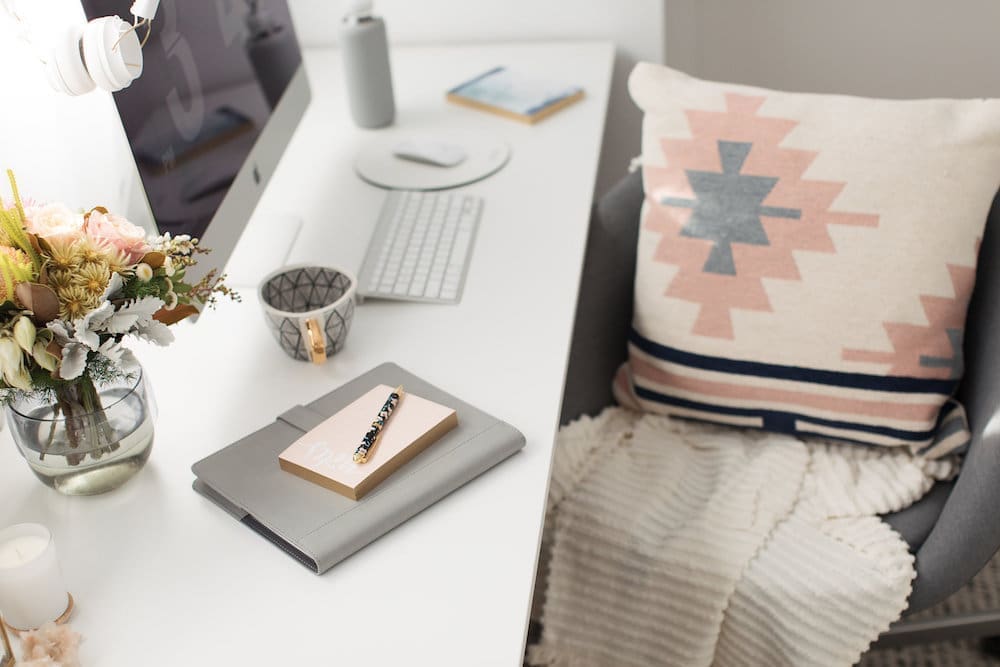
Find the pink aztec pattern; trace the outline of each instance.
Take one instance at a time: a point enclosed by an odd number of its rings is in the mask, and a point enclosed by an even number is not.
[[[920,299],[929,324],[925,326],[896,322],[887,322],[883,324],[893,346],[893,352],[868,350],[844,349],[843,360],[892,364],[886,375],[954,379],[963,375],[962,346],[966,312],[973,290],[976,274],[976,268],[952,264],[947,264],[955,294],[954,299],[930,295],[921,295]],[[976,241],[976,256],[981,240]]]
[[[836,252],[826,225],[877,226],[878,215],[829,210],[846,183],[803,179],[802,175],[819,152],[779,147],[781,142],[799,124],[795,120],[757,115],[765,97],[726,94],[727,111],[685,110],[692,139],[665,138],[660,141],[667,167],[645,166],[644,175],[648,204],[645,228],[663,235],[654,253],[654,260],[680,268],[664,294],[701,305],[692,333],[731,340],[734,336],[731,314],[732,309],[771,311],[772,306],[763,287],[762,278],[801,280],[792,251]],[[720,206],[712,197],[730,196],[720,204],[728,215],[741,206],[725,230],[709,218]],[[750,182],[750,197],[742,185],[733,193],[719,192],[740,177]]]

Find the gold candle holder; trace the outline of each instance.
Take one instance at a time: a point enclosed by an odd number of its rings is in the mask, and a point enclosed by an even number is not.
[[[13,667],[16,662],[13,651],[11,647],[8,635],[6,631],[5,624],[0,617],[0,667]]]

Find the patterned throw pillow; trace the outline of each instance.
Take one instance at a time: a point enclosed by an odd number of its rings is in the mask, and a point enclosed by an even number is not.
[[[938,456],[962,446],[960,410],[950,399],[961,377],[964,321],[974,282],[977,254],[990,204],[1000,185],[1000,100],[934,100],[896,101],[782,92],[699,80],[665,67],[640,63],[628,81],[632,97],[644,112],[642,163],[645,198],[638,245],[634,319],[628,361],[614,382],[619,401],[653,412],[792,433],[818,435],[878,445],[906,446]]]

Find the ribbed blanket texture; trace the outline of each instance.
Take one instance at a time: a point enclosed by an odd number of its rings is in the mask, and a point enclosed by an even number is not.
[[[577,667],[643,665],[713,666],[758,665],[850,665],[904,610],[916,570],[906,544],[878,515],[902,509],[919,499],[937,481],[955,473],[953,461],[919,458],[898,450],[801,440],[792,436],[714,426],[608,407],[598,418],[584,417],[561,430],[554,461],[536,606],[543,628],[541,642],[529,649],[528,664]]]

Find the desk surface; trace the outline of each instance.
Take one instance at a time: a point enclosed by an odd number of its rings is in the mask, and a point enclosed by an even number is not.
[[[495,176],[465,189],[487,200],[461,305],[368,302],[359,308],[344,350],[321,367],[286,358],[267,332],[253,289],[242,289],[243,304],[225,303],[195,324],[180,324],[175,344],[165,349],[133,345],[151,378],[159,406],[155,446],[147,469],[117,492],[91,498],[66,498],[40,485],[16,452],[6,429],[0,437],[0,525],[33,520],[51,527],[67,583],[78,604],[72,625],[85,635],[82,664],[99,666],[355,664],[362,665],[520,665],[577,293],[611,75],[613,45],[593,42],[396,49],[393,61],[399,129],[458,128],[492,133],[512,146],[511,163]],[[388,359],[518,427],[528,439],[524,450],[318,578],[191,490],[191,463],[272,420],[287,406],[306,402]],[[251,223],[261,225],[269,210],[300,215],[305,223],[288,260],[322,262],[358,270],[384,193],[354,177],[351,159],[374,133],[353,128],[340,95],[340,67],[335,50],[305,54],[314,99]],[[587,98],[535,127],[445,103],[446,88],[498,63],[516,66],[584,86]]]

